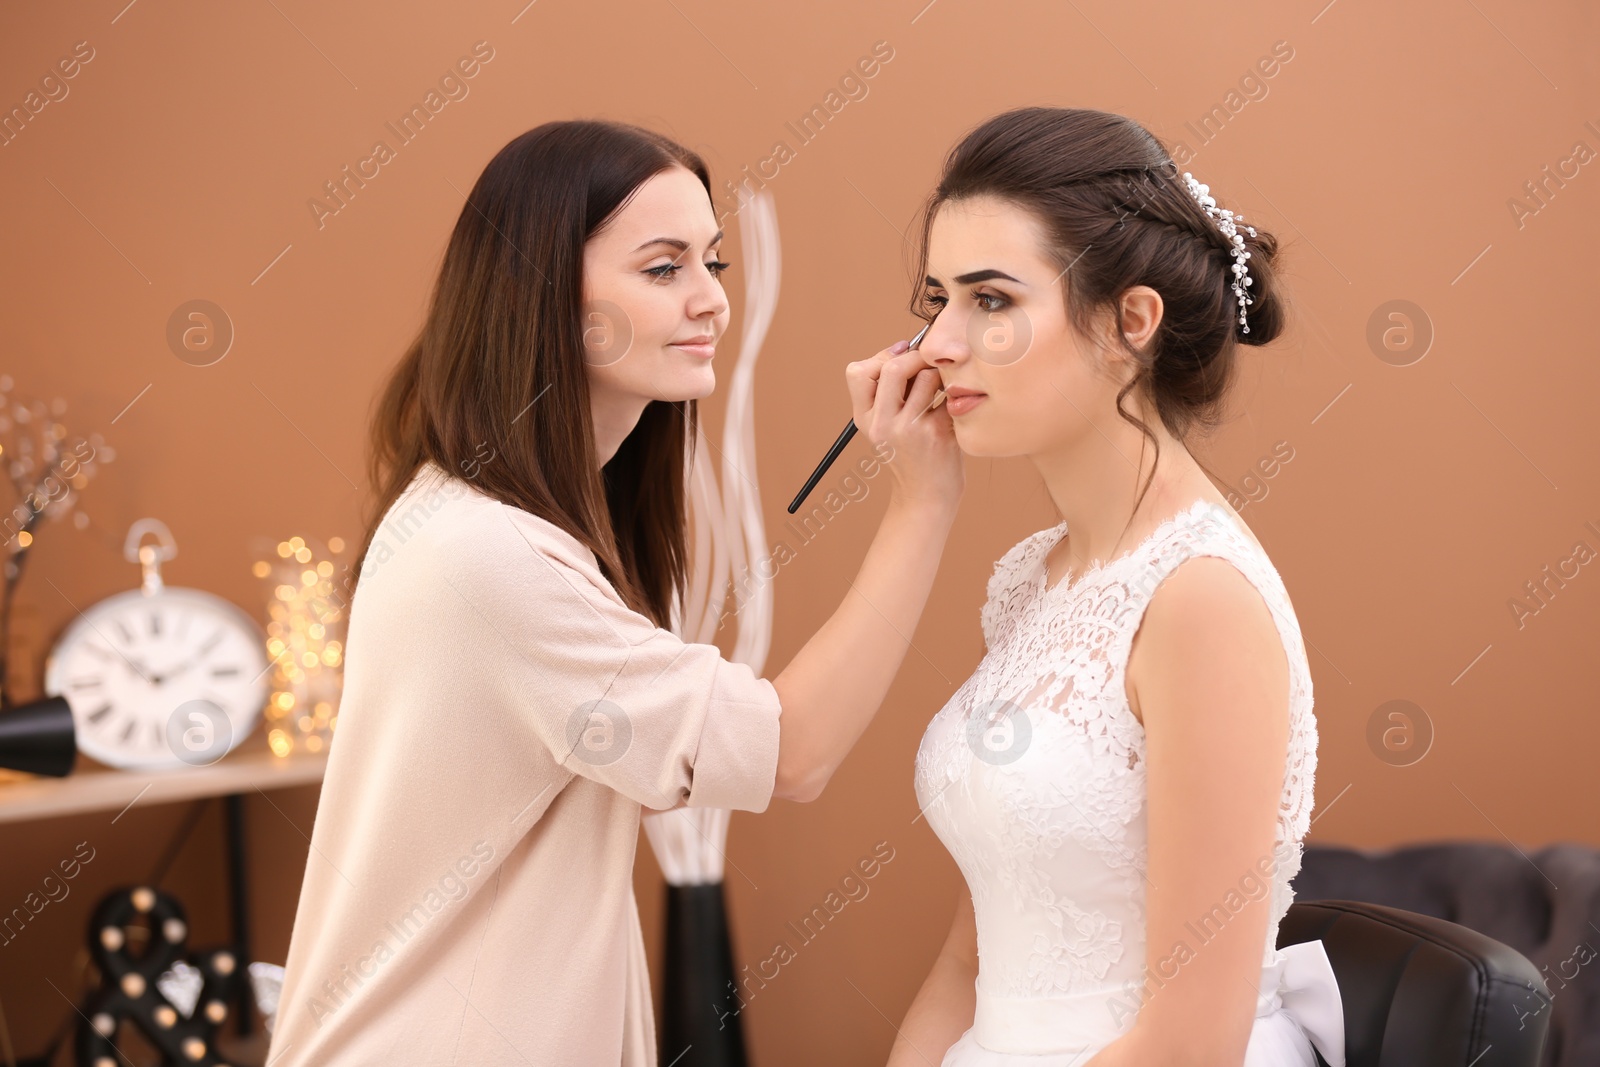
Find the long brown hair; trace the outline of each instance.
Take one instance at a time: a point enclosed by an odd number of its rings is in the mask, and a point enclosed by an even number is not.
[[[708,171],[700,156],[652,131],[622,123],[580,120],[545,123],[513,139],[489,162],[468,196],[446,247],[425,322],[382,391],[370,429],[369,477],[381,489],[354,569],[358,575],[381,520],[426,460],[472,482],[481,492],[554,523],[589,548],[623,601],[661,626],[670,626],[673,598],[682,599],[686,586],[686,479],[698,426],[697,402],[653,401],[602,471],[596,451],[583,344],[583,260],[585,244],[648,178],[677,165],[694,173],[712,196]]]
[[[1160,442],[1145,422],[1122,407],[1125,396],[1142,387],[1169,433],[1186,444],[1190,432],[1211,430],[1222,422],[1238,344],[1266,345],[1277,337],[1285,325],[1284,299],[1274,268],[1277,238],[1257,225],[1254,237],[1240,227],[1250,254],[1246,334],[1239,327],[1228,242],[1181,181],[1178,167],[1157,138],[1137,122],[1120,115],[1089,109],[1026,107],[999,114],[976,127],[947,155],[940,180],[924,206],[911,310],[926,320],[931,316],[924,299],[928,241],[935,214],[944,203],[988,195],[1013,203],[1039,218],[1050,240],[1045,251],[1060,268],[1070,322],[1087,338],[1096,313],[1117,310],[1121,296],[1130,286],[1147,285],[1161,294],[1165,310],[1155,335],[1142,351],[1130,346],[1117,315],[1117,338],[1138,368],[1116,397],[1117,412],[1152,443],[1159,463]],[[1151,482],[1147,480],[1134,504],[1135,512]]]

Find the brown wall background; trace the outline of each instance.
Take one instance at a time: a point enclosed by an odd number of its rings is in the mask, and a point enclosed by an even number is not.
[[[66,397],[69,427],[102,433],[119,455],[85,493],[88,530],[44,529],[18,607],[35,663],[78,607],[137,583],[119,548],[130,522],[154,514],[172,527],[181,551],[166,575],[263,613],[251,539],[359,534],[364,496],[364,424],[372,392],[415,329],[447,234],[478,171],[509,138],[550,118],[607,117],[649,124],[704,153],[719,184],[788,144],[795,154],[771,179],[783,240],[783,293],[757,378],[759,477],[774,542],[788,501],[849,414],[841,367],[911,332],[904,232],[952,142],[990,113],[1037,102],[1127,113],[1194,154],[1186,165],[1228,205],[1283,238],[1298,308],[1290,335],[1267,351],[1245,350],[1233,424],[1195,452],[1248,499],[1243,513],[1285,577],[1311,650],[1321,742],[1314,841],[1373,847],[1444,838],[1600,844],[1594,781],[1600,527],[1592,313],[1600,181],[1595,8],[1579,2],[1382,5],[1359,0],[1217,5],[976,4],[960,0],[756,6],[704,0],[323,5],[294,0],[228,5],[112,1],[7,10],[0,33],[0,105],[8,111],[83,40],[94,56],[0,153],[0,366],[25,394]],[[994,560],[1021,537],[1056,520],[1029,464],[971,460],[966,501],[923,624],[886,706],[819,802],[734,818],[727,877],[740,962],[758,961],[880,841],[895,849],[879,876],[744,1011],[759,1064],[878,1063],[944,936],[960,875],[915,808],[910,771],[920,732],[981,654],[977,614]],[[0,827],[0,909],[10,910],[82,839],[98,849],[70,896],[0,951],[0,991],[19,1052],[36,1050],[68,1010],[88,908],[109,887],[143,879],[188,809],[181,805]],[[877,488],[848,507],[779,572],[772,675],[838,605],[884,505]],[[315,788],[249,798],[256,958],[283,961],[315,808]],[[393,160],[320,226],[308,204],[482,40],[494,56]],[[164,884],[188,903],[199,942],[226,936],[219,820],[213,805]],[[237,330],[229,355],[209,368],[180,362],[165,343],[168,315],[192,298],[219,303]],[[1415,702],[1435,733],[1428,756],[1403,768],[1380,759],[1367,740],[1374,709],[1396,698]],[[1433,336],[1423,359],[1396,367],[1368,342],[1374,316],[1401,299]],[[882,40],[894,54],[808,145],[789,129]],[[660,929],[659,873],[642,839],[636,883],[652,952]],[[730,220],[734,324],[721,366],[736,357],[742,255]],[[721,394],[702,404],[713,441],[721,428]],[[1293,460],[1258,469],[1283,441]],[[1216,107],[1209,140],[1193,130]],[[1271,78],[1255,66],[1279,48]]]

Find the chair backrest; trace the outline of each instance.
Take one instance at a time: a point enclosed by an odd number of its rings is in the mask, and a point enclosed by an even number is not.
[[[1347,1067],[1538,1067],[1550,1018],[1551,997],[1540,973],[1523,954],[1478,932],[1443,920],[1365,902],[1324,900],[1294,902],[1280,925],[1278,947],[1321,939],[1336,975],[1344,1008]]]
[[[1418,843],[1380,852],[1308,844],[1294,887],[1297,899],[1363,901],[1439,918],[1470,928],[1517,950],[1536,965],[1554,998],[1543,1060],[1544,1067],[1595,1067],[1600,1064],[1600,848],[1561,842],[1536,849],[1476,840]]]

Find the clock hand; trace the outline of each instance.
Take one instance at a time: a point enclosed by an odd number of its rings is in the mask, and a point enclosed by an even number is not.
[[[135,672],[151,684],[158,685],[188,670],[207,657],[220,639],[221,635],[220,631],[202,648],[199,656],[176,666],[162,674],[151,674],[147,666],[130,658],[124,657]]]
[[[190,669],[207,658],[220,641],[223,633],[219,630],[201,648],[198,656],[173,668],[165,674],[154,678],[157,683],[169,679]]]
[[[196,661],[189,661],[173,668],[160,676],[156,676],[154,680],[158,683],[174,677],[188,670],[194,665]]]

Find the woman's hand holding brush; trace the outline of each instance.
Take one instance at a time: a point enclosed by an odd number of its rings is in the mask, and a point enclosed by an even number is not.
[[[964,469],[951,418],[944,408],[940,374],[913,345],[921,340],[922,333],[912,342],[899,342],[867,359],[846,365],[846,380],[853,408],[853,423],[880,452],[885,444],[892,450],[888,465],[896,497],[909,502],[930,504],[955,511],[964,490]]]
[[[853,402],[856,395],[855,381],[858,376],[867,380],[863,389],[866,405],[870,408],[876,396],[877,383],[889,361],[916,350],[931,326],[931,321],[909,342],[901,341],[866,360],[847,365],[847,384],[851,387]],[[858,431],[858,422],[852,417],[786,510],[793,515]],[[906,378],[923,374],[924,370],[933,371],[925,362],[913,361],[905,364],[913,370]],[[923,413],[942,406],[945,396],[943,390],[938,389]],[[953,435],[953,427],[949,422],[948,413],[941,411],[947,434]],[[958,480],[955,496],[959,498],[961,490]],[[911,399],[907,396],[905,403],[908,407]],[[856,407],[859,415],[861,405]]]

